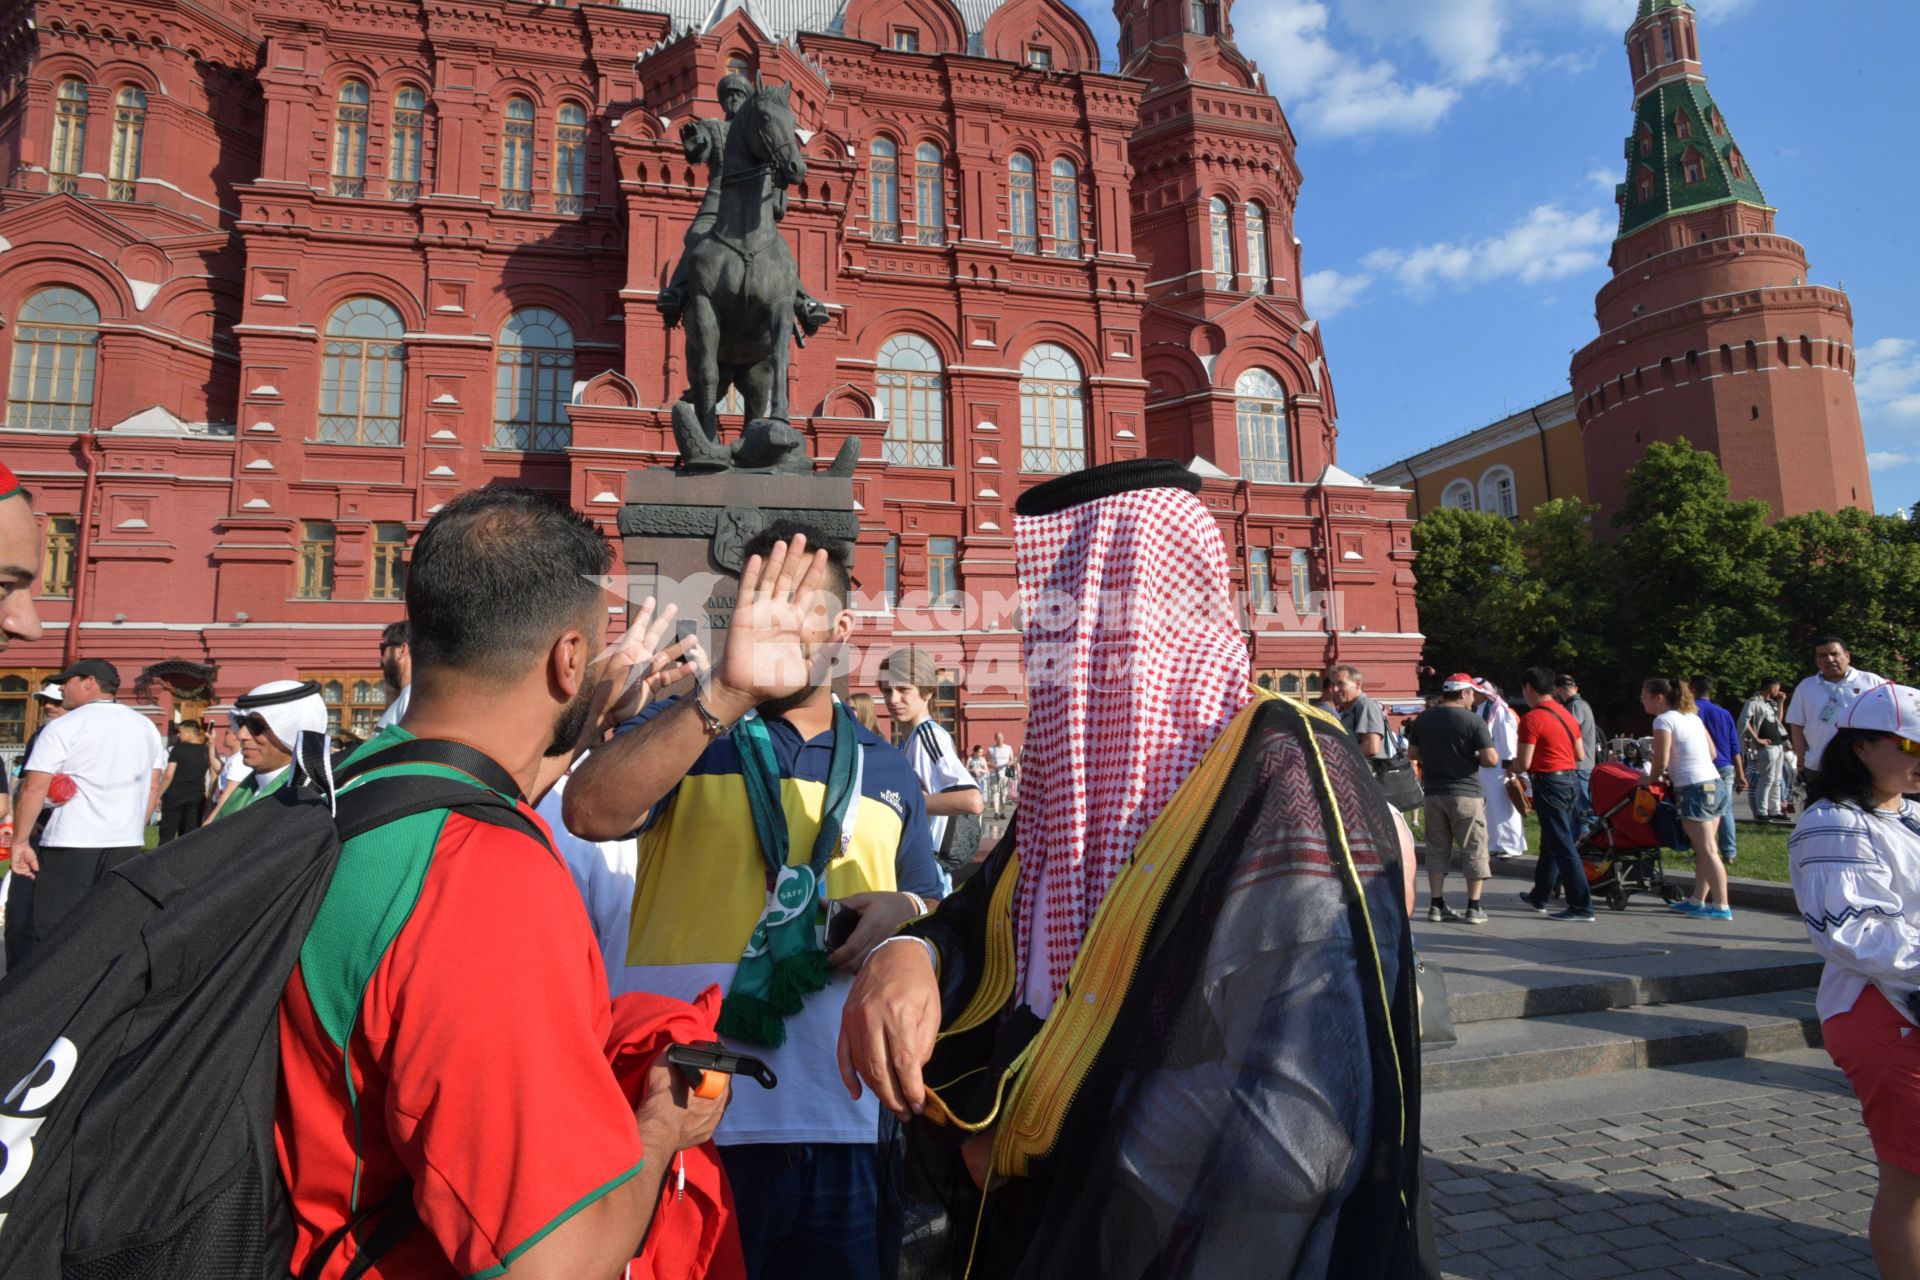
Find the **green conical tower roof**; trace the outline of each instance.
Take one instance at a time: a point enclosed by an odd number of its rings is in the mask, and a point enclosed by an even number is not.
[[[1685,0],[1640,0],[1636,22],[1650,17],[1659,12],[1671,9],[1690,8]]]
[[[1732,202],[1766,206],[1764,194],[1701,77],[1690,75],[1668,80],[1648,90],[1636,103],[1634,132],[1626,139],[1627,180],[1618,190],[1621,214],[1619,235],[1623,237],[1670,216]],[[1680,0],[1641,0],[1641,17],[1662,9],[1685,7]]]

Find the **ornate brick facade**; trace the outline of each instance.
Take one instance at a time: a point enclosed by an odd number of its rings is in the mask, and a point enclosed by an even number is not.
[[[221,699],[275,675],[336,674],[375,697],[375,634],[395,616],[404,543],[455,492],[502,480],[562,493],[612,530],[625,471],[671,460],[668,407],[684,387],[683,350],[654,309],[707,180],[677,140],[731,67],[790,84],[810,167],[784,218],[808,288],[834,318],[796,359],[791,400],[818,457],[858,434],[864,648],[930,624],[951,667],[998,674],[954,693],[964,743],[1021,727],[1017,640],[1007,613],[933,609],[923,594],[1012,595],[1011,501],[1044,471],[1152,453],[1193,460],[1259,609],[1250,628],[1257,668],[1304,675],[1339,657],[1371,669],[1377,691],[1410,694],[1417,649],[1404,492],[1371,488],[1335,466],[1334,396],[1318,332],[1300,304],[1294,142],[1280,110],[1231,41],[1227,0],[1123,5],[1123,66],[1105,71],[1090,31],[1060,0],[774,0],[753,4],[642,0],[633,8],[491,0],[45,0],[9,6],[0,119],[0,355],[13,373],[0,449],[37,491],[56,581],[47,640],[9,651],[16,677],[54,668],[73,649],[136,669],[167,657],[216,665]]]

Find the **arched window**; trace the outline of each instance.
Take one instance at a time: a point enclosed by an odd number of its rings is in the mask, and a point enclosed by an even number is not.
[[[74,192],[77,187],[77,177],[83,171],[88,107],[88,86],[76,77],[61,80],[56,94],[55,115],[49,170],[49,189],[53,192]]]
[[[1653,198],[1655,181],[1655,177],[1650,169],[1643,167],[1638,174],[1637,187],[1640,201],[1645,202],[1649,201]]]
[[[900,239],[900,196],[897,146],[890,138],[878,137],[872,143],[870,149],[870,238],[877,242],[898,243]]]
[[[1480,509],[1514,520],[1518,516],[1514,476],[1511,470],[1504,466],[1496,466],[1483,473],[1480,484]]]
[[[405,327],[396,309],[379,299],[362,297],[343,302],[328,319],[323,350],[323,375],[318,438],[327,443],[367,445],[396,445],[400,444],[405,350],[401,341]]]
[[[1736,179],[1743,179],[1745,175],[1743,159],[1740,152],[1736,149],[1728,151],[1727,160],[1732,176]]]
[[[116,97],[113,140],[109,176],[109,198],[118,201],[133,201],[136,197],[136,186],[141,170],[147,102],[146,93],[135,84],[121,87]]]
[[[1034,158],[1023,152],[1015,152],[1009,161],[1009,214],[1011,249],[1017,254],[1036,254],[1039,250],[1037,219],[1037,197]]]
[[[920,467],[939,467],[947,464],[944,436],[944,384],[940,354],[926,339],[912,334],[900,334],[888,339],[878,351],[875,398],[879,416],[889,421],[883,447],[884,457],[893,464]]]
[[[1447,485],[1442,496],[1441,503],[1443,507],[1466,511],[1472,511],[1476,509],[1473,484],[1464,479],[1456,479]]]
[[[1683,109],[1675,114],[1674,131],[1677,138],[1683,140],[1692,138],[1692,129],[1691,120]]]
[[[1643,121],[1638,132],[1638,151],[1643,158],[1651,155],[1654,142],[1653,133]]]
[[[1255,201],[1246,206],[1247,271],[1250,291],[1262,295],[1268,291],[1271,277],[1266,212],[1263,206]]]
[[[586,159],[587,111],[579,102],[563,102],[557,114],[554,165],[555,212],[566,214],[581,214],[584,210]]]
[[[365,176],[370,96],[367,84],[357,79],[349,79],[342,83],[336,98],[335,126],[331,162],[331,188],[333,196],[359,198],[365,196]]]
[[[1310,553],[1305,549],[1294,549],[1290,556],[1290,587],[1295,614],[1302,617],[1316,614],[1320,611],[1313,597]]]
[[[56,286],[29,296],[15,317],[7,425],[13,428],[80,432],[91,423],[100,314],[88,296],[70,287]]]
[[[1053,344],[1040,344],[1028,351],[1021,361],[1022,470],[1056,475],[1085,467],[1084,384],[1081,366],[1068,350]]]
[[[1663,64],[1675,61],[1675,49],[1672,26],[1662,25],[1659,30],[1663,60]]]
[[[1056,257],[1076,259],[1081,257],[1080,226],[1080,204],[1077,168],[1071,160],[1062,157],[1052,163],[1052,214]]]
[[[1698,153],[1690,150],[1683,157],[1682,165],[1685,183],[1691,184],[1699,183],[1704,180],[1704,165]]]
[[[424,145],[425,94],[420,87],[404,84],[395,94],[389,144],[388,197],[397,201],[412,201],[419,198]]]
[[[1214,197],[1209,203],[1209,220],[1212,269],[1215,289],[1230,290],[1234,287],[1233,243],[1230,205],[1224,198]]]
[[[752,69],[750,61],[744,54],[736,53],[729,56],[727,60],[728,73],[751,78],[752,74]]]
[[[1205,35],[1217,34],[1218,22],[1218,11],[1215,0],[1188,0],[1188,31],[1194,34]]]
[[[942,245],[946,244],[945,218],[944,162],[941,147],[931,142],[922,144],[916,149],[915,204],[918,226],[918,242],[923,245]]]
[[[531,99],[515,96],[508,99],[505,109],[501,148],[499,205],[504,209],[529,211],[532,207],[532,184],[535,113]]]
[[[1264,368],[1252,368],[1241,374],[1236,383],[1236,411],[1242,476],[1249,482],[1284,483],[1291,481],[1291,470],[1284,388],[1276,376]]]
[[[570,445],[571,433],[567,406],[571,398],[574,366],[574,337],[568,322],[550,309],[535,307],[515,311],[500,331],[496,354],[496,381],[494,447],[556,453]]]

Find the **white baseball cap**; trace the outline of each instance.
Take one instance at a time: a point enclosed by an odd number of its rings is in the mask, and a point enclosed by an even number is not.
[[[55,704],[64,704],[64,695],[62,685],[54,683],[47,683],[32,696],[34,696]]]
[[[1838,727],[1888,733],[1920,742],[1920,689],[1888,682],[1871,689],[1856,700]]]

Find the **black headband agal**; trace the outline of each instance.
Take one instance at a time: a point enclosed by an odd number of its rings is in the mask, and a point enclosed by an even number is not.
[[[1201,478],[1181,463],[1163,459],[1137,459],[1110,463],[1070,473],[1042,483],[1022,494],[1015,504],[1016,515],[1027,517],[1048,516],[1073,507],[1124,493],[1157,488],[1174,488],[1197,494],[1201,486]]]
[[[281,705],[320,695],[322,686],[316,681],[309,680],[293,688],[270,693],[242,695],[235,700],[235,709],[243,712],[255,710],[265,707]]]

